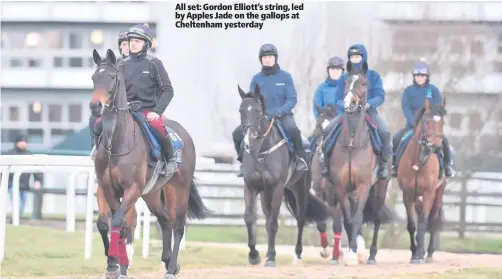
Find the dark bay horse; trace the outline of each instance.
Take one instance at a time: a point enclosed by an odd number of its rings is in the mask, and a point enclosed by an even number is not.
[[[343,212],[344,225],[348,235],[350,250],[344,257],[345,265],[355,265],[359,262],[363,262],[363,254],[359,253],[357,237],[361,230],[363,221],[374,223],[374,231],[368,264],[376,264],[377,241],[379,229],[384,217],[379,213],[383,210],[389,180],[376,180],[376,156],[370,141],[370,132],[364,108],[367,100],[368,81],[365,74],[360,75],[350,74],[346,81],[344,102],[345,112],[341,117],[341,132],[337,141],[331,152],[330,161],[330,171],[329,175],[332,186],[327,191],[327,200],[332,208],[341,207]]]
[[[427,254],[427,262],[431,262],[435,246],[436,234],[441,224],[440,212],[442,205],[443,196],[447,182],[445,177],[440,170],[440,165],[437,153],[442,149],[443,130],[446,100],[440,105],[431,105],[426,98],[424,106],[417,114],[415,129],[398,165],[397,174],[397,179],[400,187],[403,192],[403,200],[407,214],[407,226],[411,244],[410,249],[412,253],[411,263],[416,264],[425,263],[425,230],[430,231],[430,239]],[[417,246],[414,239],[417,227],[415,223],[415,215],[418,215],[418,231],[416,236]]]
[[[165,265],[167,272],[163,279],[176,278],[175,274],[179,271],[178,259],[179,245],[184,233],[184,228],[187,216],[201,219],[206,218],[210,211],[204,206],[195,184],[194,177],[196,158],[194,143],[187,131],[177,122],[170,120],[164,120],[165,125],[173,129],[184,142],[181,158],[184,164],[178,167],[172,177],[160,176],[149,193],[143,193],[147,180],[152,175],[153,169],[148,164],[148,149],[146,140],[137,121],[134,120],[131,113],[132,107],[127,101],[124,79],[117,67],[116,58],[112,50],[108,49],[105,59],[102,59],[96,50],[93,51],[93,58],[97,68],[92,77],[94,88],[92,102],[99,102],[103,103],[102,120],[103,128],[101,141],[96,149],[95,168],[97,177],[105,198],[112,212],[110,244],[108,255],[107,278],[127,278],[127,270],[128,260],[125,242],[124,216],[141,196],[151,213],[156,216],[162,229],[163,252],[161,258]],[[171,252],[171,238],[174,230],[174,248]]]
[[[238,86],[238,90],[242,100],[240,107],[241,124],[243,128],[245,148],[243,159],[243,168],[245,209],[244,218],[248,232],[248,245],[250,249],[248,260],[250,264],[255,265],[260,264],[260,256],[255,247],[256,243],[256,203],[258,193],[260,196],[262,209],[266,217],[266,226],[268,237],[268,248],[265,266],[270,267],[275,267],[275,240],[278,229],[278,218],[282,201],[284,196],[288,209],[297,220],[298,236],[295,251],[296,256],[294,260],[296,264],[301,261],[302,245],[302,236],[305,223],[328,219],[328,210],[324,203],[310,193],[311,176],[309,171],[298,173],[290,162],[292,158],[287,143],[274,123],[277,119],[270,120],[265,116],[266,109],[263,95],[260,93],[260,89],[257,84],[253,93],[246,93]]]

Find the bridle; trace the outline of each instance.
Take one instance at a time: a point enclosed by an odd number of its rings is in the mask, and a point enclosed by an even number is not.
[[[362,96],[366,96],[367,94],[367,88],[366,86],[363,92],[359,92],[354,88],[354,84],[359,80],[359,76],[358,75],[354,75],[353,77],[352,75],[352,81],[350,85],[349,89],[344,99],[344,103],[348,102],[349,101],[351,102],[347,109],[345,110],[349,113],[353,113],[361,109],[362,109],[362,104],[358,101],[354,103],[353,99],[354,95],[358,97],[359,100],[361,100]]]

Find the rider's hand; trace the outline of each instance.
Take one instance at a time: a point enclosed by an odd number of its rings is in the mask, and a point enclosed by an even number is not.
[[[371,105],[368,103],[366,103],[364,107],[364,108],[366,111],[370,109]]]
[[[147,115],[147,119],[148,121],[152,121],[158,119],[160,117],[157,113],[153,112],[149,112]]]

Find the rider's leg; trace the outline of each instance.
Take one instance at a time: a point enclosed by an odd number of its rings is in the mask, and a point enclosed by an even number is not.
[[[232,136],[234,144],[234,147],[238,156],[237,155],[237,159],[241,164],[242,162],[242,155],[241,144],[244,137],[243,132],[242,126],[240,125],[233,131]],[[242,177],[243,175],[241,165],[237,174],[238,177]]]
[[[160,117],[154,120],[150,121],[149,122],[150,127],[154,129],[156,135],[159,139],[160,144],[163,152],[167,160],[169,160],[173,159],[174,152],[170,136],[166,131],[163,120],[162,115],[160,115]],[[147,115],[150,111],[142,111],[146,118]]]
[[[389,178],[388,166],[388,162],[392,154],[391,139],[391,135],[385,122],[381,119],[377,113],[372,113],[373,122],[374,120],[378,126],[378,132],[380,137],[382,141],[382,150],[380,156],[380,162],[378,172],[378,178],[384,180]]]
[[[342,115],[339,115],[332,120],[330,122],[323,131],[323,145],[321,148],[322,152],[319,154],[319,158],[321,165],[321,176],[325,178],[329,178],[329,166],[330,156],[331,150],[326,150],[326,143],[330,141],[333,134],[331,133],[330,135],[330,133],[335,127],[338,123],[341,116]]]
[[[397,170],[396,157],[397,149],[401,141],[401,139],[409,128],[407,127],[400,129],[393,137],[392,141],[393,143],[393,159],[392,164],[393,162],[392,171],[392,175],[395,176],[396,176]]]
[[[449,142],[447,138],[444,135],[443,138],[443,142],[442,140],[443,145],[444,161],[445,159],[444,165],[445,163],[445,174],[447,177],[451,177],[453,175],[452,170],[451,164],[452,162],[451,158]]]
[[[280,118],[281,123],[287,134],[291,139],[294,145],[294,148],[297,156],[296,165],[296,169],[300,171],[308,170],[308,167],[306,161],[306,156],[304,148],[303,150],[302,142],[301,133],[297,126],[295,121],[293,115],[286,115]]]

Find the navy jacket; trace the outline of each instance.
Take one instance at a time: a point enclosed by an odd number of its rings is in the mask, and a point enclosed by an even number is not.
[[[431,84],[427,84],[421,87],[415,84],[409,86],[404,90],[401,101],[402,109],[407,121],[407,126],[414,127],[416,121],[415,118],[416,114],[420,109],[424,107],[426,97],[430,103],[436,105],[440,105],[442,102],[442,98],[438,88]]]
[[[250,92],[254,92],[256,83],[258,84],[261,92],[265,99],[266,113],[271,116],[281,117],[287,115],[292,115],[292,109],[297,105],[297,94],[291,75],[284,70],[278,69],[276,73],[268,76],[264,75],[262,72],[257,73],[252,79],[250,86]]]

